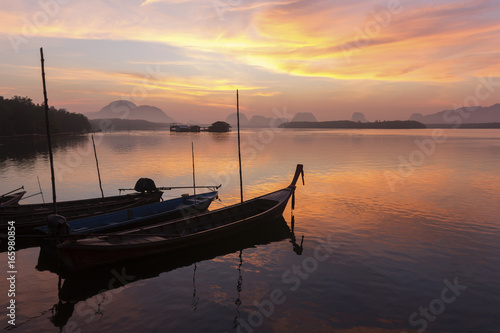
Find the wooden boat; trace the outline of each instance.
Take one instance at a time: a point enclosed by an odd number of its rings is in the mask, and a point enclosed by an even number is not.
[[[70,235],[86,234],[93,233],[103,233],[133,228],[191,215],[206,211],[214,199],[217,198],[218,192],[213,191],[206,193],[181,197],[138,207],[121,210],[96,216],[88,217],[71,221],[67,223],[71,230]],[[51,234],[51,230],[46,226],[35,228],[35,230],[47,234]]]
[[[116,234],[78,240],[67,240],[57,246],[58,255],[70,270],[76,270],[97,265],[164,252],[190,248],[221,239],[252,228],[272,219],[281,216],[290,198],[294,194],[296,182],[301,174],[303,178],[303,166],[298,164],[293,180],[289,186],[280,190],[240,203],[223,208],[193,216],[160,223],[146,227],[130,230]]]
[[[89,216],[93,216],[104,213],[141,206],[159,201],[163,193],[160,191],[152,191],[154,192],[134,193],[123,195],[105,197],[71,201],[62,201],[57,203],[58,214],[65,216],[68,220],[72,220]],[[8,224],[8,221],[15,221],[16,234],[24,234],[32,232],[33,228],[45,225],[45,220],[47,216],[54,213],[53,203],[39,204],[8,205],[4,207],[0,207],[0,233],[6,233]]]
[[[6,195],[0,197],[0,208],[5,207],[12,205],[18,204],[18,203],[24,195],[27,192],[25,191],[22,191],[18,192]]]

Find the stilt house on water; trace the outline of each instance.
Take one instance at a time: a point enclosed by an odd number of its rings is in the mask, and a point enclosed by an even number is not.
[[[210,132],[229,132],[230,130],[231,125],[229,123],[222,121],[218,121],[214,123],[208,128],[209,133]]]

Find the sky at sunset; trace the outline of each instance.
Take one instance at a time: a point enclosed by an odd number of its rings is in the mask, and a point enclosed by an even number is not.
[[[136,104],[157,106],[178,121],[213,121],[223,119],[235,110],[235,90],[239,88],[241,110],[248,115],[274,116],[276,111],[291,116],[298,112],[311,112],[320,120],[350,119],[354,112],[363,112],[368,120],[397,119],[406,120],[415,112],[427,114],[463,106],[500,104],[500,0],[358,0],[344,1],[322,0],[107,0],[25,0],[3,1],[0,9],[0,97],[27,96],[40,104],[43,98],[40,71],[40,46],[44,49],[49,105],[75,112],[93,112],[115,100],[126,99]]]

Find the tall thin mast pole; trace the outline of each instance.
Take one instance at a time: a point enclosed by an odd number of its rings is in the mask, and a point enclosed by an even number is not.
[[[42,189],[40,183],[38,175],[37,174],[37,179],[39,187],[40,193],[42,197],[42,202],[45,203],[45,202]]]
[[[194,152],[194,144],[192,141],[192,158],[193,176],[193,183],[194,197],[196,203],[196,191],[195,174],[195,169]]]
[[[99,183],[99,185],[101,193],[103,208],[105,203],[104,195],[103,191],[101,178],[99,166],[98,160],[95,143],[93,134],[91,137],[93,146],[94,153],[96,164],[97,171]]]
[[[43,89],[44,96],[45,112],[46,128],[48,144],[49,153],[49,157],[51,172],[52,189],[53,203],[54,214],[57,214],[57,206],[56,195],[55,178],[53,158],[51,139],[49,124],[48,109],[48,103],[46,87],[45,76],[44,65],[43,48],[40,48],[41,62]]]
[[[241,204],[244,200],[243,197],[243,191],[242,172],[241,154],[240,135],[240,126],[239,107],[239,94],[237,89],[237,124],[238,144],[238,149],[239,167],[240,187]]]

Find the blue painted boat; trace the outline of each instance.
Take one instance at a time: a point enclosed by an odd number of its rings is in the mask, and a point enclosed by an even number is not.
[[[65,223],[71,229],[70,234],[104,233],[149,225],[158,222],[176,218],[180,218],[193,215],[207,210],[211,203],[218,195],[218,191],[212,191],[206,193],[181,197],[160,202],[142,206],[75,220],[64,222],[62,228],[66,228]],[[42,226],[34,229],[45,234],[54,234],[53,229],[50,231],[48,226]]]

